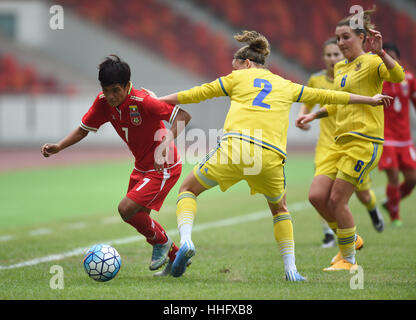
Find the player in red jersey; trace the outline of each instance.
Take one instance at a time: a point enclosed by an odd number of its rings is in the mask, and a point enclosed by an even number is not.
[[[383,89],[383,93],[393,97],[395,102],[388,107],[384,107],[385,121],[385,140],[383,153],[379,163],[379,170],[383,170],[387,173],[388,183],[386,190],[387,200],[382,206],[389,212],[393,226],[397,227],[402,225],[399,213],[399,201],[411,193],[416,183],[416,150],[411,135],[411,129],[409,117],[409,101],[410,99],[416,109],[416,79],[412,73],[405,71],[405,80],[400,83],[396,83],[384,82]],[[383,48],[396,60],[400,57],[400,52],[396,45],[386,43]],[[399,173],[402,172],[404,178],[404,182],[400,183]]]
[[[152,97],[144,90],[136,90],[130,81],[130,66],[116,55],[109,56],[100,64],[98,77],[103,91],[99,93],[90,109],[83,117],[80,126],[56,144],[44,144],[40,150],[45,157],[55,154],[85,138],[89,132],[96,132],[105,122],[110,122],[123,141],[127,144],[135,159],[135,166],[131,174],[127,194],[119,203],[118,210],[123,220],[134,227],[153,247],[152,257],[149,269],[155,270],[163,266],[168,260],[173,261],[178,249],[160,224],[150,217],[151,210],[159,211],[167,194],[177,181],[181,173],[182,165],[173,140],[179,133],[178,122],[183,121],[186,125],[191,118],[189,114],[180,108],[160,101]],[[171,125],[171,135],[167,130],[162,120],[168,121]],[[170,263],[159,275],[168,275]]]

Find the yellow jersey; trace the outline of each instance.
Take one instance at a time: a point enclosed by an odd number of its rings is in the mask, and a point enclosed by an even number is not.
[[[335,117],[326,117],[319,120],[320,131],[318,140],[317,145],[317,150],[324,148],[328,148],[334,140],[335,126]],[[323,89],[333,89],[334,85],[333,81],[329,80],[327,76],[326,70],[320,70],[322,71],[312,74],[310,77],[307,84],[308,87]],[[311,112],[314,106],[310,104],[305,104],[306,108]]]
[[[240,70],[236,70],[209,83],[204,84],[185,91],[178,92],[178,100],[180,104],[195,103],[215,97],[230,96],[230,107],[224,123],[224,138],[231,137],[236,137],[274,151],[286,158],[287,131],[289,123],[289,112],[293,102],[301,102],[311,104],[347,104],[349,100],[349,93],[330,90],[316,89],[294,83],[275,74],[266,69],[260,68],[251,68]]]
[[[356,94],[370,96],[382,93],[383,80],[400,83],[404,78],[404,70],[397,62],[391,70],[388,70],[381,58],[377,55],[370,53],[366,53],[361,55],[352,61],[344,60],[337,63],[334,70],[334,89],[340,91],[344,91]],[[331,106],[327,107],[329,116],[335,114],[336,127],[335,132],[335,139],[344,136],[353,136],[378,143],[384,143],[384,115],[383,106],[351,105],[339,107]]]

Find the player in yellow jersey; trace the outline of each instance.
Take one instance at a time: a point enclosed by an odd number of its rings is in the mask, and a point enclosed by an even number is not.
[[[316,88],[327,89],[333,89],[334,85],[334,65],[345,58],[337,45],[336,38],[330,38],[323,44],[323,58],[326,68],[312,75],[309,79],[307,86]],[[384,223],[383,218],[376,205],[376,196],[373,190],[370,189],[370,176],[368,175],[366,180],[357,187],[356,194],[357,198],[365,205],[368,211],[375,229],[380,232],[384,230]],[[315,171],[319,171],[320,166],[324,164],[322,161],[334,139],[335,125],[335,117],[327,117],[320,120],[320,132],[315,151]],[[335,245],[334,233],[322,217],[322,225],[324,233],[324,237],[322,247],[327,248]],[[299,116],[311,112],[315,105],[302,104],[300,108]],[[304,130],[308,130],[310,126],[305,126]]]
[[[336,230],[340,252],[332,259],[330,267],[324,269],[325,271],[340,270],[348,270],[357,268],[355,253],[356,249],[362,245],[362,238],[356,235],[356,227],[348,203],[357,186],[363,181],[372,169],[376,167],[382,152],[384,137],[384,115],[382,105],[372,108],[361,105],[341,106],[330,105],[320,109],[317,113],[301,116],[295,121],[300,125],[305,124],[316,118],[324,115],[335,116],[336,125],[334,142],[323,160],[323,164],[315,174],[309,194],[309,200],[333,230]],[[382,49],[382,36],[371,23],[370,16],[374,10],[363,12],[363,19],[357,21],[354,17],[348,17],[339,22],[336,28],[337,43],[346,60],[338,62],[335,66],[334,80],[335,90],[346,91],[361,94],[373,95],[381,92],[383,81],[400,82],[404,79],[404,72],[402,67]],[[370,53],[364,53],[363,46],[367,40]]]
[[[191,239],[192,226],[197,209],[196,199],[199,194],[217,185],[224,191],[241,180],[246,180],[251,190],[251,194],[260,193],[264,195],[270,208],[273,218],[274,235],[284,262],[285,276],[288,281],[302,281],[306,279],[298,273],[295,262],[295,253],[292,222],[286,204],[286,184],[284,172],[286,153],[287,131],[289,123],[289,112],[293,102],[332,104],[365,103],[376,105],[384,102],[387,96],[377,95],[373,97],[361,96],[338,91],[309,88],[292,82],[274,74],[264,67],[265,61],[270,52],[267,38],[254,31],[244,31],[243,34],[235,36],[236,41],[248,43],[236,52],[232,62],[233,72],[212,82],[160,98],[164,102],[187,104],[221,96],[230,96],[231,104],[224,125],[224,134],[221,141],[193,171],[185,179],[180,188],[176,210],[178,226],[181,238],[181,247],[172,265],[171,273],[175,278],[185,273],[187,261],[195,254],[195,247]],[[166,146],[171,142],[167,140]]]

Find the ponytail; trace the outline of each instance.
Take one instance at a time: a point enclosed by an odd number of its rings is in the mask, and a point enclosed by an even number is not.
[[[234,58],[244,60],[248,59],[258,64],[264,65],[266,58],[270,53],[270,46],[268,40],[261,34],[255,31],[243,31],[243,33],[235,35],[234,37],[237,41],[247,43],[247,45],[239,50],[234,54]]]

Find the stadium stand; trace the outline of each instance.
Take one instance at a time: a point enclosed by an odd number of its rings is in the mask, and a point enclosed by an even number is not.
[[[37,71],[35,66],[29,64],[23,64],[18,61],[14,54],[10,53],[0,53],[0,94],[4,93],[13,94],[21,94],[25,93],[36,94],[72,94],[76,92],[76,86],[71,84],[65,85],[59,81],[56,76],[48,75],[44,75]]]
[[[224,74],[228,74],[231,70],[231,59],[236,49],[223,34],[215,31],[206,24],[194,22],[186,16],[176,12],[167,5],[156,0],[127,1],[121,2],[114,0],[102,0],[99,6],[89,0],[60,0],[60,4],[71,8],[82,17],[102,26],[118,32],[129,40],[145,46],[168,59],[172,64],[180,66],[199,76],[212,79]],[[293,76],[285,74],[275,65],[270,65],[270,70],[296,81]],[[112,9],[116,6],[117,10]]]
[[[185,16],[178,16],[167,6],[152,0],[148,0],[129,2],[122,2],[114,0],[101,1],[99,7],[93,1],[75,0],[64,0],[59,3],[68,6],[86,19],[111,29],[120,33],[131,41],[140,43],[169,59],[172,63],[191,70],[197,74],[215,78],[219,74],[228,73],[230,69],[230,58],[234,52],[223,35],[213,32],[206,26],[201,24],[195,25]],[[216,50],[211,50],[214,43]],[[117,10],[112,9],[117,6]]]
[[[330,0],[321,0],[311,1],[307,0],[289,1],[276,1],[260,0],[256,1],[244,0],[196,0],[202,8],[208,9],[224,19],[237,28],[255,29],[266,35],[274,47],[278,48],[286,56],[296,60],[311,72],[323,68],[320,55],[322,43],[328,38],[334,35],[334,27],[341,19],[349,14],[349,8],[356,3],[351,0],[344,1]],[[377,11],[373,18],[377,29],[381,31],[385,41],[394,41],[401,48],[403,65],[414,70],[414,58],[416,54],[416,22],[406,12],[400,11],[388,4],[379,0],[361,0],[364,9],[370,9],[375,3]],[[258,20],[253,18],[260,15],[264,18]],[[304,18],[307,11],[307,19]]]

